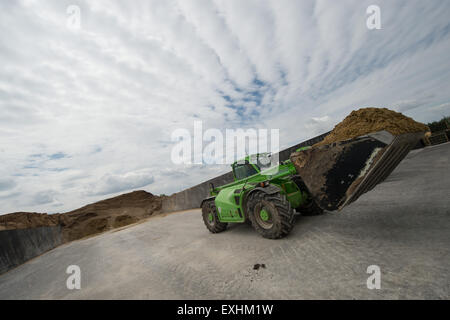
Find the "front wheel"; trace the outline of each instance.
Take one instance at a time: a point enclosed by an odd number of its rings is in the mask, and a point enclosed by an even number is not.
[[[293,227],[295,218],[294,211],[285,196],[278,192],[273,194],[268,194],[262,191],[256,191],[250,195],[247,204],[247,213],[252,225],[257,232],[265,238],[274,239],[282,238],[289,234]]]
[[[217,212],[214,200],[208,200],[203,203],[202,208],[202,215],[204,223],[208,230],[212,233],[218,233],[224,231],[227,227],[227,223],[220,222]]]

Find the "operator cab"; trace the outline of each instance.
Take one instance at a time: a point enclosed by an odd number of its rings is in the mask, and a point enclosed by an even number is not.
[[[271,153],[260,153],[262,154],[257,154],[245,157],[244,159],[235,162],[232,165],[233,174],[235,181],[247,178],[260,172],[270,167],[271,165]]]

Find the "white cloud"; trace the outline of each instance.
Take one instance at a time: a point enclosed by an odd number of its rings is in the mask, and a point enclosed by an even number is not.
[[[305,123],[305,127],[312,136],[315,135],[319,135],[324,133],[328,131],[332,128],[332,124],[333,124],[332,120],[327,114],[326,116],[320,117],[311,117],[309,121]]]
[[[138,171],[136,172],[131,172],[120,175],[114,174],[108,174],[99,179],[99,181],[94,184],[86,192],[87,195],[107,195],[124,191],[134,189],[140,188],[144,187],[153,183],[154,181],[153,175],[148,171]]]
[[[48,204],[58,205],[59,203],[56,197],[57,192],[53,190],[43,190],[45,191],[40,191],[34,194],[30,203],[28,204],[32,206],[35,205],[39,206],[40,205],[50,205]]]
[[[192,130],[194,120],[203,120],[205,129],[264,128],[280,128],[281,147],[286,147],[312,136],[329,130],[353,109],[365,106],[392,107],[423,122],[435,120],[449,113],[450,85],[450,28],[447,14],[450,8],[448,1],[399,0],[395,1],[380,0],[382,30],[366,29],[366,8],[373,3],[367,0],[303,0],[229,0],[199,1],[195,0],[75,1],[81,10],[81,29],[74,33],[66,27],[66,8],[73,2],[60,0],[38,1],[0,1],[0,177],[0,206],[3,213],[22,210],[48,211],[56,205],[59,211],[69,210],[102,198],[109,192],[123,192],[144,187],[155,194],[175,192],[227,171],[227,166],[175,166],[170,162],[171,134],[176,127]]]

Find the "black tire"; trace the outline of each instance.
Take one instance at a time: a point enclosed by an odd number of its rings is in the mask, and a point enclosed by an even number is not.
[[[227,227],[227,223],[220,222],[217,212],[214,200],[208,200],[203,203],[202,208],[202,215],[204,223],[208,230],[212,233],[218,233],[224,231]]]
[[[324,210],[320,207],[318,205],[315,200],[311,199],[310,199],[308,203],[306,205],[299,208],[301,215],[306,216],[316,216],[324,214]]]
[[[282,238],[289,234],[293,227],[295,218],[294,211],[286,197],[278,192],[273,194],[268,194],[262,191],[255,191],[249,195],[246,208],[248,217],[251,222],[254,229],[265,238],[274,239]],[[261,212],[265,209],[267,220],[263,220]]]

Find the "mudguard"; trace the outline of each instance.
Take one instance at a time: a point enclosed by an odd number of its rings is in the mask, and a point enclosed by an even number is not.
[[[247,193],[246,197],[248,198],[249,195],[257,191],[261,191],[268,194],[273,194],[277,193],[281,191],[281,189],[275,185],[270,184],[266,187],[257,187],[253,189],[249,192]]]
[[[211,200],[214,200],[215,198],[215,196],[210,196],[210,197],[203,199],[201,203],[200,208],[203,206],[204,202]]]

